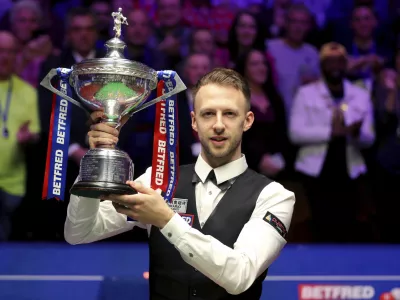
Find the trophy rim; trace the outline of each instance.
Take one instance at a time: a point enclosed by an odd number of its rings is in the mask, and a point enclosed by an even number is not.
[[[73,86],[77,76],[79,75],[92,74],[114,74],[131,76],[149,80],[150,84],[149,85],[150,89],[152,90],[156,88],[158,82],[157,71],[140,62],[128,60],[129,59],[101,58],[96,58],[94,59],[89,59],[73,65],[71,69],[70,83]]]

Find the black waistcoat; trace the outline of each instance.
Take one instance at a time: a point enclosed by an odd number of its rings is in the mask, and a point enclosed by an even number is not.
[[[224,289],[183,261],[177,249],[160,233],[159,229],[153,226],[151,230],[149,243],[150,255],[150,300],[186,300],[190,299],[209,300],[218,300],[239,299],[252,300],[259,299],[262,291],[262,283],[266,276],[267,271],[260,275],[249,289],[240,295],[230,295]],[[192,181],[194,165],[180,166],[180,174],[178,184],[176,189],[175,198],[188,199],[187,213],[194,215],[193,227],[206,235],[212,236],[227,246],[232,248],[242,229],[249,220],[254,210],[258,197],[262,190],[271,180],[249,169],[239,176],[220,201],[202,228],[200,226],[196,208],[195,191],[195,185]]]

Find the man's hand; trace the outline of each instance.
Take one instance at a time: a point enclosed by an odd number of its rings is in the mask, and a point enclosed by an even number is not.
[[[29,128],[30,121],[26,121],[23,125],[21,125],[17,133],[17,140],[20,145],[23,145],[34,141],[38,139],[38,134],[32,133]]]
[[[346,128],[344,125],[344,119],[342,111],[338,108],[336,108],[333,110],[332,121],[332,127],[331,136],[334,137],[341,137],[346,135]]]
[[[352,124],[347,127],[346,128],[347,134],[348,134],[354,138],[357,138],[360,134],[360,132],[363,121],[362,120],[357,122],[356,122]]]
[[[99,123],[104,117],[104,111],[96,111],[91,113],[89,122],[92,124],[88,133],[90,149],[101,147],[114,147],[118,141],[119,131],[116,129],[104,123]],[[127,119],[123,121],[126,122]],[[122,119],[121,122],[122,124]]]
[[[100,197],[104,200],[111,200],[117,212],[128,216],[144,224],[150,224],[162,229],[167,224],[175,213],[168,205],[159,193],[152,189],[144,186],[141,183],[130,181],[126,183],[136,190],[139,194],[131,195],[111,195]]]

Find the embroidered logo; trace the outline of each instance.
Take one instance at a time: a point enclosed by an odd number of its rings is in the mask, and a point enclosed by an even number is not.
[[[285,225],[273,214],[269,212],[267,212],[263,219],[265,221],[271,225],[272,227],[276,229],[281,236],[285,238],[287,234],[287,231]]]
[[[192,228],[194,220],[194,215],[192,214],[188,214],[180,213],[180,215]]]

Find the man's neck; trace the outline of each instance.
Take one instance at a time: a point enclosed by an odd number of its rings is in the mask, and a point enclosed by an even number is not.
[[[343,91],[344,89],[343,81],[339,82],[341,83],[332,83],[326,82],[328,89],[332,92],[339,93]]]
[[[362,37],[359,37],[355,36],[353,42],[354,40],[354,44],[360,49],[366,50],[371,48],[374,42],[373,38],[371,37],[366,38]]]
[[[86,58],[88,57],[93,50],[90,50],[88,51],[81,52],[77,51],[73,51],[80,56],[85,59]]]
[[[294,49],[297,49],[301,47],[304,43],[303,41],[300,42],[294,41],[288,38],[285,38],[284,41],[288,46]]]
[[[205,153],[203,149],[201,150],[201,154],[200,154],[205,162],[214,169],[220,167],[238,159],[241,157],[241,151],[240,146],[235,152],[224,157],[220,157],[216,158],[215,157],[211,157],[211,155]]]

